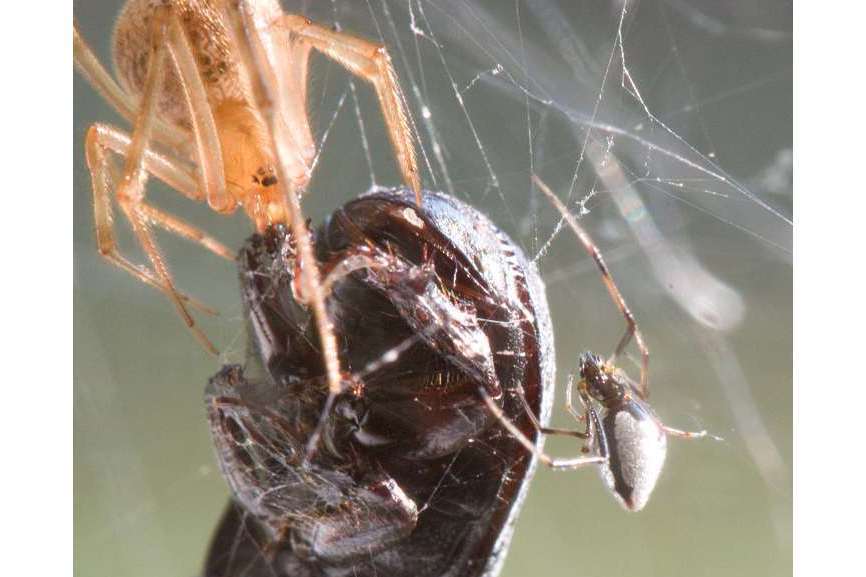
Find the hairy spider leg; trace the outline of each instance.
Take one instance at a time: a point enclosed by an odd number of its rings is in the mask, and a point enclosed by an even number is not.
[[[343,391],[339,355],[332,322],[325,305],[325,298],[308,228],[302,214],[296,180],[292,179],[292,169],[299,162],[295,155],[289,155],[285,145],[285,126],[277,116],[282,113],[284,120],[291,120],[292,107],[287,107],[285,102],[275,99],[280,84],[268,56],[265,44],[267,31],[258,30],[254,6],[244,3],[241,10],[230,10],[225,4],[222,11],[227,27],[227,32],[233,40],[237,50],[237,56],[243,64],[240,74],[248,87],[253,105],[266,121],[267,137],[276,157],[276,170],[283,185],[284,195],[282,201],[291,220],[289,225],[295,236],[298,257],[300,261],[297,297],[311,308],[321,342],[322,356],[325,366],[329,392],[323,410],[323,414],[308,441],[305,453],[305,463],[309,464],[317,449],[324,427],[326,415],[330,414],[337,396]],[[310,130],[304,116],[302,126]],[[267,110],[272,112],[268,115],[262,114]],[[268,104],[276,101],[277,107]],[[296,130],[304,130],[295,125]]]
[[[285,13],[276,23],[304,46],[314,48],[343,66],[351,73],[369,82],[375,89],[388,130],[389,137],[403,177],[415,194],[417,205],[421,204],[420,192],[421,188],[413,135],[407,110],[407,106],[387,49],[382,45],[341,32],[336,32],[313,22],[303,16]],[[303,61],[298,61],[298,66],[305,70],[309,51],[307,47]]]
[[[145,185],[150,168],[158,167],[163,177],[189,198],[199,200],[202,194],[189,188],[189,174],[170,158],[149,152],[147,148],[153,133],[158,97],[167,72],[165,57],[170,54],[184,86],[197,146],[199,188],[213,208],[224,210],[225,186],[218,146],[210,148],[207,144],[215,133],[215,127],[193,54],[179,21],[169,6],[155,10],[151,33],[151,42],[147,75],[131,138],[127,139],[120,131],[94,127],[88,132],[87,157],[93,178],[94,206],[99,251],[110,261],[150,285],[159,287],[173,301],[178,312],[188,327],[207,350],[216,354],[216,349],[197,325],[184,304],[188,299],[180,296],[150,229],[151,223],[197,242],[220,256],[232,258],[231,251],[198,229],[145,203]],[[108,149],[126,158],[122,176],[114,191],[116,200],[127,218],[138,241],[150,261],[152,270],[133,265],[118,252],[112,229],[110,191],[115,184],[107,154]],[[79,66],[92,69],[95,59],[84,58],[89,64]],[[85,46],[79,35],[75,34],[80,47]],[[79,50],[78,54],[89,54],[87,50]]]

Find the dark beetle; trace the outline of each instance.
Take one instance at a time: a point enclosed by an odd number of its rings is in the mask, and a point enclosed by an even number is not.
[[[297,263],[290,233],[278,226],[251,238],[238,256],[249,337],[246,365],[225,367],[210,381],[205,395],[218,460],[234,496],[215,533],[205,567],[206,577],[254,576],[494,576],[502,565],[515,519],[535,467],[535,459],[493,416],[478,392],[483,389],[527,438],[537,441],[539,435],[526,414],[522,396],[535,416],[545,422],[552,403],[555,361],[549,315],[543,286],[535,268],[505,234],[472,207],[441,193],[425,192],[421,207],[416,206],[414,194],[402,189],[371,193],[347,203],[313,234],[318,263],[329,288],[328,305],[340,351],[345,388],[330,411],[323,411],[328,391],[315,327],[308,310],[292,296]],[[308,462],[305,446],[320,419],[325,419],[319,446]]]

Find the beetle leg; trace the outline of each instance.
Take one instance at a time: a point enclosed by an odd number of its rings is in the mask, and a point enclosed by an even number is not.
[[[498,381],[489,340],[479,322],[477,311],[464,302],[460,302],[440,285],[436,272],[431,265],[419,266],[383,251],[377,251],[377,259],[382,259],[384,266],[366,269],[368,283],[386,294],[403,319],[426,343],[455,361],[459,368],[485,387],[490,395],[496,397],[501,394],[501,387]]]
[[[289,543],[296,555],[314,560],[336,563],[378,552],[408,536],[417,524],[418,511],[415,503],[394,480],[383,474],[376,473],[356,481],[352,477],[338,473],[331,475],[303,465],[303,437],[313,424],[309,419],[285,417],[295,399],[282,395],[262,400],[260,384],[247,379],[240,366],[226,366],[210,380],[205,394],[208,416],[220,466],[237,500],[265,526],[269,528],[270,537],[266,552],[273,560],[284,545]],[[334,446],[329,451],[338,452]]]
[[[357,558],[366,557],[384,550],[410,535],[417,524],[418,512],[415,502],[407,496],[393,479],[386,477],[360,487],[355,487],[347,491],[343,503],[330,507],[325,511],[313,511],[288,521],[284,531],[295,555],[331,564],[342,564]]]
[[[387,267],[387,262],[373,257],[369,251],[356,249],[344,255],[338,260],[322,266],[322,272],[324,276],[322,284],[326,296],[329,295],[334,285],[339,281],[357,271],[365,269],[373,269]]]

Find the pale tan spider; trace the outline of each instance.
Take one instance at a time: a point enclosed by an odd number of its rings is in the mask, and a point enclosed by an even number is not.
[[[385,46],[328,29],[298,15],[282,13],[277,0],[129,0],[117,19],[112,45],[117,82],[110,76],[74,27],[74,63],[99,93],[133,125],[132,133],[101,122],[91,126],[86,135],[86,158],[92,176],[97,244],[101,256],[167,295],[192,332],[210,352],[217,351],[187,311],[189,307],[205,308],[178,291],[150,228],[156,226],[196,242],[220,256],[233,260],[235,253],[198,228],[147,203],[145,191],[146,180],[151,174],[190,199],[204,201],[215,211],[229,215],[241,205],[259,232],[274,224],[285,224],[296,233],[301,262],[314,262],[298,200],[309,182],[316,151],[307,115],[306,98],[308,63],[313,48],[374,85],[397,161],[406,183],[419,195],[420,183],[410,116]],[[338,363],[316,267],[302,267],[303,297],[310,303],[320,330],[332,390],[336,386]],[[117,250],[112,221],[112,193],[149,260],[150,267],[133,264]],[[118,174],[109,152],[124,158],[123,170]]]

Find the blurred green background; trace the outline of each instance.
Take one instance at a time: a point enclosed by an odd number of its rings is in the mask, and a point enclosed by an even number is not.
[[[602,249],[651,347],[652,405],[671,427],[711,430],[725,441],[670,441],[667,466],[647,509],[635,515],[621,511],[591,470],[559,474],[541,469],[533,482],[502,575],[611,575],[788,575],[792,569],[791,500],[792,385],[790,189],[791,106],[791,6],[785,2],[643,2],[631,5],[622,24],[622,52],[617,43],[621,2],[392,1],[367,3],[341,1],[284,3],[285,7],[371,38],[382,38],[392,51],[430,163],[424,170],[426,187],[451,190],[488,214],[534,256],[557,226],[554,213],[528,184],[536,170],[563,198],[572,179],[589,120],[618,130],[595,130],[589,139],[609,152],[607,167],[621,163],[645,208],[641,216],[624,219],[611,191],[584,159],[577,177],[575,199],[594,191],[583,221]],[[76,74],[74,82],[75,231],[74,244],[75,383],[75,573],[92,576],[195,575],[228,493],[212,454],[202,398],[204,385],[221,363],[242,360],[243,334],[234,266],[164,233],[159,239],[180,287],[221,311],[219,317],[198,319],[224,353],[218,361],[200,349],[164,297],[102,261],[95,251],[89,178],[83,154],[84,131],[94,122],[123,123]],[[372,185],[398,182],[380,118],[368,86],[356,82],[358,102],[374,170],[366,162],[353,95],[343,71],[319,57],[313,63],[310,109],[317,135],[329,134],[304,208],[314,222]],[[565,233],[557,235],[538,263],[548,285],[558,356],[556,424],[570,425],[561,405],[563,384],[581,350],[609,351],[623,324],[582,249]],[[149,193],[157,204],[207,229],[234,248],[251,230],[244,216],[220,217],[151,182]],[[83,34],[108,63],[112,24],[122,2],[81,0],[73,8]],[[650,221],[667,240],[660,245],[694,267],[681,269],[696,285],[674,286],[655,273],[660,247],[638,240],[626,223]],[[118,216],[122,245],[137,259],[141,257]],[[558,455],[574,454],[576,447],[556,439],[547,446]],[[707,313],[703,324],[680,305],[685,298]],[[716,292],[698,290],[696,269],[715,282]]]

